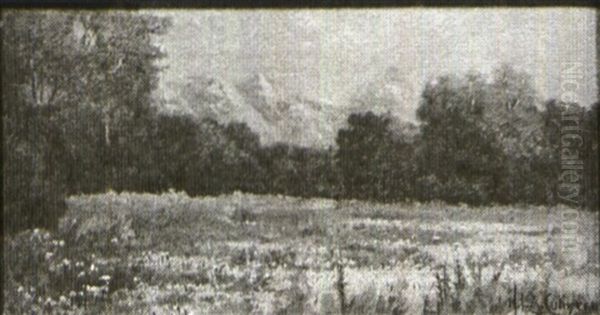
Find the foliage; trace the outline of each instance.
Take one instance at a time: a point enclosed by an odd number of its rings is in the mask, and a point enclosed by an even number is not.
[[[2,77],[11,80],[2,80],[3,130],[5,170],[4,183],[4,216],[6,225],[12,231],[37,226],[54,227],[64,208],[63,198],[66,194],[96,191],[112,186],[117,187],[142,188],[142,183],[129,175],[149,166],[142,150],[149,139],[144,132],[145,119],[150,115],[151,93],[156,86],[158,69],[155,62],[162,54],[150,38],[163,32],[168,23],[163,19],[139,14],[80,12],[2,11]]]
[[[414,168],[412,164],[413,158],[412,147],[403,139],[395,135],[390,126],[392,122],[390,117],[376,115],[371,112],[351,114],[348,119],[348,129],[341,129],[336,139],[338,149],[335,154],[336,164],[341,176],[344,197],[389,201],[402,199],[412,196],[412,178]]]
[[[424,157],[419,160],[420,173],[426,176],[420,180],[422,199],[432,198],[457,202],[482,203],[491,201],[487,194],[493,195],[497,189],[500,169],[503,165],[501,149],[491,130],[485,128],[483,117],[485,104],[484,95],[485,91],[481,77],[470,75],[464,79],[453,77],[443,77],[438,79],[436,83],[427,85],[423,93],[423,99],[418,111],[418,115],[422,122],[421,126],[422,140],[418,155]],[[428,191],[427,185],[431,185],[432,191]]]

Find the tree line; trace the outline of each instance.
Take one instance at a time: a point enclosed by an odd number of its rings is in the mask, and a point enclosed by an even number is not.
[[[162,35],[169,26],[169,20],[148,15],[86,12],[49,13],[4,11],[2,15],[3,207],[4,228],[10,232],[32,227],[53,227],[64,210],[64,197],[73,194],[119,191],[162,192],[170,189],[183,190],[192,195],[210,195],[240,191],[309,197],[352,198],[386,202],[443,200],[450,203],[487,204],[554,204],[564,202],[560,197],[563,117],[566,111],[577,115],[583,142],[576,152],[584,164],[578,205],[598,210],[598,102],[589,107],[552,100],[541,102],[536,97],[530,75],[507,66],[499,67],[490,78],[474,72],[461,76],[441,76],[424,87],[418,110],[419,126],[402,123],[391,114],[352,113],[338,133],[334,145],[324,149],[303,147],[285,143],[265,145],[245,123],[236,122],[221,124],[213,120],[161,113],[153,96],[160,71],[157,62],[164,54],[153,42],[153,37]]]

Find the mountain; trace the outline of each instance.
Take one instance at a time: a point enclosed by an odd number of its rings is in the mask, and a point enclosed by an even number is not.
[[[344,125],[350,112],[360,112],[371,111],[377,114],[390,114],[394,120],[393,127],[414,134],[414,125],[409,126],[416,121],[415,114],[407,98],[408,93],[404,89],[408,86],[397,68],[390,67],[379,77],[366,84],[364,89],[359,90],[349,106],[340,106],[326,101],[310,99],[301,95],[287,95],[269,78],[263,74],[254,74],[236,83],[218,77],[202,75],[188,77],[183,83],[179,82],[167,84],[163,97],[165,101],[163,110],[178,114],[191,115],[199,119],[208,117],[224,124],[234,121],[244,122],[259,135],[263,144],[270,144],[278,142],[287,142],[297,145],[323,148],[334,144],[337,130]]]
[[[250,128],[259,134],[262,144],[271,144],[277,142],[287,142],[303,146],[325,147],[334,143],[337,122],[339,115],[331,104],[296,96],[286,98],[278,94],[271,80],[262,74],[256,74],[236,84],[220,78],[201,75],[187,78],[186,84],[171,83],[166,90],[170,90],[169,94],[162,95],[165,101],[163,109],[173,114],[192,115],[200,119],[207,117],[224,124],[234,121],[247,123]]]

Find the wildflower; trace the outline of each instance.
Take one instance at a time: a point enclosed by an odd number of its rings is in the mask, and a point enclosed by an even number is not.
[[[63,247],[65,244],[64,240],[60,240],[58,243],[59,247]]]
[[[101,288],[97,286],[94,286],[86,285],[86,291],[92,293],[93,295],[98,294],[101,290]]]
[[[96,270],[96,267],[94,263],[93,262],[90,266],[90,271],[92,271],[92,272]]]
[[[104,275],[100,277],[100,280],[107,282],[110,281],[111,277],[110,275]]]
[[[45,302],[45,304],[49,306],[53,306],[57,304],[56,303],[53,299],[49,298],[47,298]]]
[[[69,266],[71,262],[69,262],[71,261],[65,258],[64,260],[63,258],[62,264],[66,266]]]
[[[85,277],[86,274],[85,271],[81,271],[78,275],[78,279],[79,278]]]
[[[53,256],[53,253],[51,252],[46,252],[45,257],[46,260],[50,260]]]

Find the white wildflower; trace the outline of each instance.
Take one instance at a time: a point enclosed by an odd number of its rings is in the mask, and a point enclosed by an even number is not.
[[[53,299],[49,298],[47,298],[45,302],[46,305],[52,306],[56,305],[56,303]]]
[[[101,294],[102,290],[102,288],[97,286],[92,286],[86,285],[86,291],[90,293],[94,296],[99,296]]]

